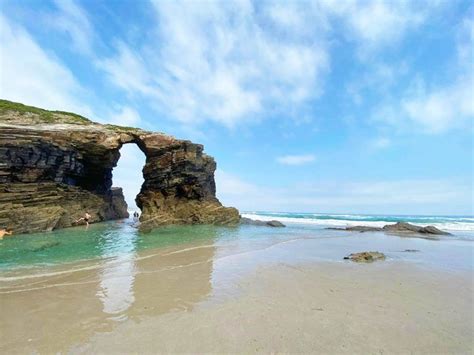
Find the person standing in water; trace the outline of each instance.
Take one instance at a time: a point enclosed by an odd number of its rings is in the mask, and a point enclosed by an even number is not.
[[[133,220],[134,222],[138,222],[139,218],[139,214],[136,210],[133,214]]]
[[[87,228],[89,225],[89,221],[91,217],[91,215],[86,211],[84,215],[85,216],[75,221],[76,224],[82,221],[85,221]]]

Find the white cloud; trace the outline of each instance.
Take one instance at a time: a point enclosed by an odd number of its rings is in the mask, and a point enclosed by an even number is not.
[[[306,154],[302,155],[288,155],[277,157],[277,162],[284,165],[294,165],[292,166],[300,165],[304,165],[315,161],[315,156],[311,154]]]
[[[218,168],[215,173],[216,188],[221,195],[228,196],[235,196],[246,195],[250,196],[258,191],[257,187],[250,183],[246,182],[242,180],[238,177],[228,173]]]
[[[225,205],[238,207],[241,211],[253,211],[257,210],[299,212],[369,213],[404,214],[472,214],[472,202],[470,198],[472,189],[472,182],[458,179],[423,179],[381,180],[356,182],[334,181],[324,181],[312,183],[304,183],[276,188],[251,184],[237,176],[228,174],[224,175],[220,174],[219,177],[231,176],[233,185],[245,187],[228,190],[222,187],[222,179],[217,179],[217,194],[219,198]]]
[[[140,126],[141,120],[139,113],[134,109],[128,106],[122,106],[115,112],[109,115],[110,119],[106,122],[119,125],[128,126]]]
[[[245,1],[225,2],[178,2],[154,1],[157,18],[154,40],[143,48],[133,50],[121,42],[118,46],[116,55],[101,61],[99,65],[109,76],[112,83],[125,90],[131,95],[145,95],[159,112],[185,123],[197,123],[209,120],[231,127],[242,121],[259,119],[290,107],[298,106],[321,95],[323,88],[323,78],[329,67],[328,56],[325,40],[319,35],[317,21],[310,27],[300,26],[301,32],[293,31],[274,16],[267,20],[267,14],[256,11],[253,3]],[[306,21],[296,12],[290,22]],[[273,18],[272,26],[263,25]],[[308,27],[312,35],[310,40],[307,36]]]
[[[16,101],[49,109],[70,111],[90,117],[91,111],[88,106],[83,104],[78,98],[82,93],[83,89],[69,69],[60,62],[58,58],[42,49],[22,27],[11,22],[5,17],[0,14],[0,64],[0,96],[5,99]]]
[[[452,81],[448,81],[442,84],[429,84],[420,76],[416,76],[399,98],[387,100],[374,110],[372,117],[375,121],[381,122],[400,129],[420,129],[426,133],[435,134],[443,133],[452,129],[464,127],[466,123],[471,125],[474,118],[474,56],[472,50],[474,43],[474,21],[467,17],[459,26],[457,45],[458,50],[454,59],[454,63],[450,71],[454,76]]]
[[[144,180],[142,174],[142,170],[145,164],[145,154],[134,144],[125,144],[120,151],[121,156],[116,167],[112,170],[113,178],[113,186],[118,187],[122,187],[125,199],[130,209],[134,209],[136,207],[135,202],[135,196],[139,193]]]
[[[472,74],[461,78],[456,82],[448,86],[430,90],[427,90],[423,84],[418,85],[414,92],[410,93],[402,100],[401,104],[402,108],[410,120],[423,127],[426,132],[431,133],[440,133],[458,126],[464,122],[474,118],[474,94],[473,77]]]
[[[92,45],[95,37],[93,27],[85,11],[73,0],[55,0],[56,7],[58,8],[58,11],[52,15],[48,17],[48,25],[67,34],[70,38],[74,49],[80,53],[89,55],[93,54]]]
[[[358,41],[360,54],[364,56],[374,51],[398,42],[408,31],[421,25],[427,20],[434,10],[438,9],[441,3],[437,1],[417,1],[395,0],[390,1],[378,0],[363,1],[351,0],[320,0],[319,3],[323,11],[342,20],[347,28],[345,32],[346,38]]]
[[[104,70],[112,82],[118,87],[134,95],[141,94],[153,94],[152,84],[151,80],[152,76],[148,70],[143,60],[138,53],[138,51],[133,51],[122,42],[117,45],[117,53],[116,57],[97,61],[98,67]]]
[[[142,122],[140,115],[136,110],[129,106],[118,106],[113,110],[106,110],[103,116],[101,116],[96,122],[114,124],[122,126],[138,127]]]

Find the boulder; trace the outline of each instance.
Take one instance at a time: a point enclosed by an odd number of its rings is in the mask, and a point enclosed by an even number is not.
[[[252,225],[259,226],[279,227],[285,227],[285,225],[279,221],[275,220],[268,221],[254,220],[249,218],[243,217],[241,217],[240,220],[240,224]]]
[[[385,225],[383,228],[384,231],[392,232],[405,233],[419,233],[423,234],[442,235],[450,235],[450,233],[442,231],[435,227],[431,226],[423,227],[404,222],[399,222],[389,225]]]
[[[275,227],[285,227],[285,225],[279,221],[275,220],[271,220],[266,223],[268,226]]]
[[[385,260],[385,255],[382,253],[375,251],[367,251],[369,252],[365,252],[353,253],[343,258],[346,260],[350,260],[356,262],[370,263],[379,260]]]
[[[444,235],[450,235],[450,233],[440,230],[433,226],[429,226],[423,227],[404,222],[398,222],[394,224],[386,225],[382,228],[378,227],[366,226],[351,226],[340,228],[342,227],[329,227],[325,229],[330,230],[354,231],[361,232],[370,232],[381,231],[393,233],[413,233],[417,233],[429,236]]]

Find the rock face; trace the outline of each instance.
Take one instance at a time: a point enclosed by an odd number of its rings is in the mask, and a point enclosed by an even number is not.
[[[137,205],[142,209],[141,220],[143,228],[152,228],[160,225],[196,223],[207,224],[238,224],[240,215],[236,209],[223,207],[215,196],[214,172],[216,168],[215,160],[203,153],[203,146],[162,134],[125,127],[97,124],[77,115],[54,111],[49,111],[0,100],[0,228],[12,228],[16,234],[49,230],[71,226],[87,211],[92,215],[91,222],[129,217],[121,188],[112,188],[112,170],[116,165],[120,155],[119,151],[123,144],[135,143],[146,155],[146,163],[143,169],[144,183],[136,199]]]
[[[280,227],[284,227],[286,226],[282,223],[276,220],[267,221],[255,220],[249,218],[243,217],[240,220],[240,224],[252,225],[261,226]]]
[[[379,231],[395,233],[417,233],[425,235],[450,235],[450,233],[440,230],[433,226],[425,226],[427,227],[418,226],[404,222],[398,222],[394,224],[386,225],[382,228],[378,227],[364,226],[351,226],[343,228],[333,227],[327,228],[325,229],[332,230],[354,231],[361,232],[368,232]]]
[[[344,258],[344,259],[349,260],[356,262],[370,263],[379,260],[385,260],[385,255],[382,253],[374,251],[371,251],[367,252],[353,253],[345,257]]]
[[[451,235],[448,232],[442,231],[437,228],[433,226],[429,226],[423,227],[414,225],[404,222],[400,222],[390,225],[385,225],[383,228],[384,231],[395,232],[402,232],[427,234],[438,235]]]

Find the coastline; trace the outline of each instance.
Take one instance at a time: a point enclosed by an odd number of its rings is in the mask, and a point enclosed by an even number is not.
[[[81,261],[0,272],[0,295],[3,313],[0,328],[2,353],[40,352],[104,353],[129,352],[149,353],[154,352],[357,352],[361,353],[402,352],[428,353],[439,352],[469,353],[472,349],[472,310],[473,305],[472,242],[448,238],[434,241],[373,234],[363,234],[289,227],[276,230],[269,227],[209,228],[195,227],[164,228],[155,234],[123,239],[125,229],[119,229],[116,236],[102,242],[103,257]],[[374,248],[387,254],[387,260],[368,264],[357,264],[341,259],[348,253]],[[161,240],[179,232],[184,236],[181,242],[153,245],[153,240]],[[420,249],[418,253],[403,253],[406,248]],[[137,244],[151,243],[149,248],[137,249]],[[99,227],[91,227],[90,233]]]
[[[308,353],[312,352],[325,353],[471,353],[473,349],[472,342],[472,316],[466,313],[466,309],[472,309],[472,285],[467,274],[435,273],[403,263],[386,265],[355,266],[333,263],[317,263],[312,265],[298,265],[282,264],[260,269],[240,280],[238,294],[221,301],[209,301],[193,310],[178,310],[157,318],[146,317],[138,323],[128,322],[118,326],[113,332],[96,334],[87,345],[74,348],[79,352],[129,352],[150,353],[154,351],[176,353],[190,352],[207,353]]]

